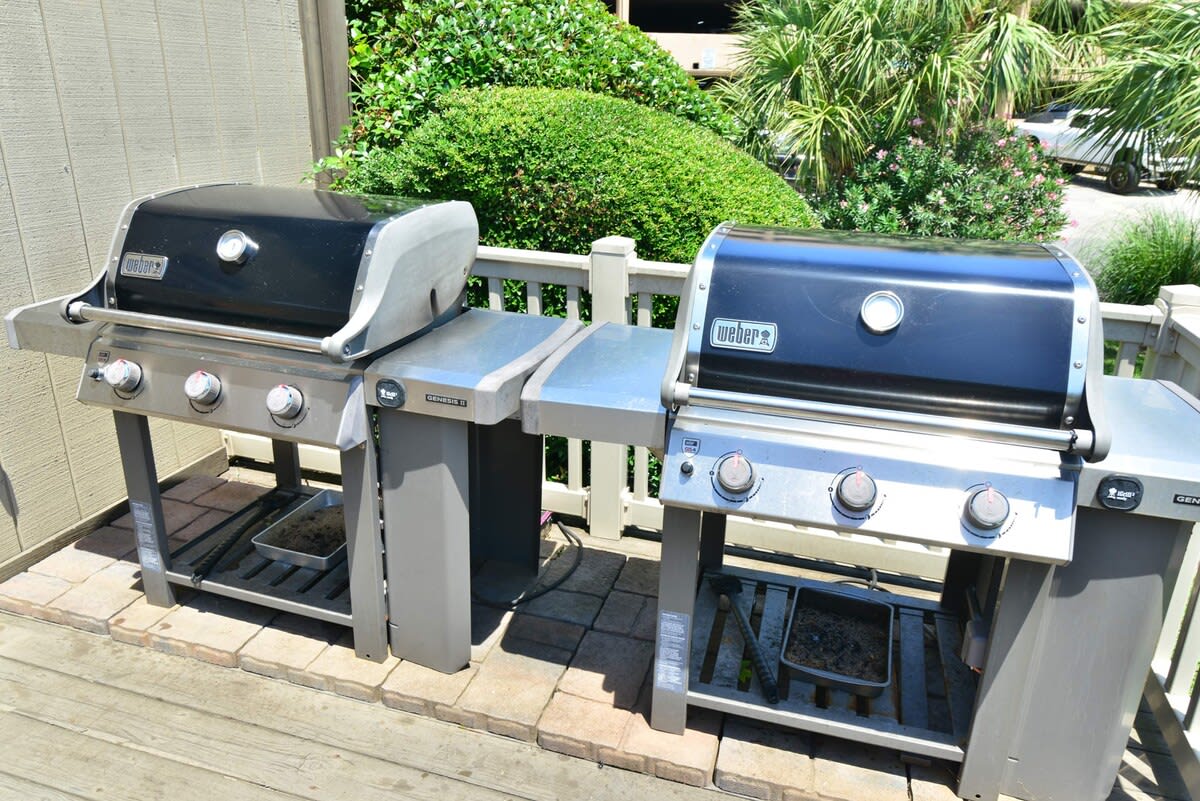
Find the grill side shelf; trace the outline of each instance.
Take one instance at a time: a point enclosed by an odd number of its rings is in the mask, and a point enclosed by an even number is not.
[[[741,578],[744,590],[730,599],[746,612],[779,680],[781,699],[777,705],[767,704],[757,678],[745,666],[746,646],[731,612],[720,610],[717,595],[710,589],[706,574],[700,582],[695,606],[688,703],[800,729],[856,738],[866,742],[955,761],[963,760],[962,745],[974,705],[975,685],[973,674],[956,657],[960,637],[956,620],[933,602],[884,592],[861,590],[840,585],[824,585],[837,590],[891,603],[897,607],[892,635],[896,640],[892,683],[879,698],[867,699],[842,690],[831,690],[791,678],[779,663],[791,601],[798,582],[787,577],[726,567],[721,572]],[[804,579],[806,587],[825,584]]]

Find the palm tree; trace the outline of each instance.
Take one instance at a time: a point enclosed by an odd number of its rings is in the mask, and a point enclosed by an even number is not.
[[[738,8],[736,27],[742,52],[736,78],[718,88],[719,96],[741,126],[741,145],[766,160],[785,155],[804,184],[820,189],[854,165],[874,143],[869,140],[882,120],[888,135],[895,135],[916,117],[932,123],[932,129],[951,139],[968,123],[1011,112],[1013,103],[1029,103],[1052,85],[1065,53],[1079,58],[1093,54],[1092,38],[1112,5],[1111,0],[1044,0],[1031,8],[1030,0],[747,0]]]
[[[1200,176],[1200,0],[1182,0],[1175,2],[1157,2],[1130,5],[1123,13],[1098,32],[1097,37],[1107,56],[1087,72],[1072,98],[1083,106],[1107,110],[1094,118],[1092,129],[1107,146],[1118,146],[1136,130],[1152,130],[1171,155],[1181,157],[1190,166],[1174,180]]]

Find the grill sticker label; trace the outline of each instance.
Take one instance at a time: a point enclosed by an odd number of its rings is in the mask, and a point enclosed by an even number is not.
[[[136,544],[141,564],[144,570],[151,572],[158,572],[162,570],[162,563],[159,556],[157,535],[150,506],[146,503],[131,500],[129,504],[134,523]]]
[[[141,253],[129,252],[123,255],[120,267],[120,275],[125,276],[153,280],[162,280],[167,269],[168,257]]]
[[[1184,505],[1200,506],[1200,497],[1186,494],[1176,494],[1174,497],[1174,503]]]
[[[668,692],[683,693],[686,689],[685,681],[687,670],[688,636],[690,632],[690,620],[688,615],[664,610],[659,613],[656,657],[655,662],[655,686]]]
[[[427,402],[435,403],[457,407],[465,408],[468,404],[466,399],[459,398],[437,394],[430,393],[426,393],[425,398]]]
[[[773,323],[723,318],[718,318],[713,321],[710,331],[710,345],[714,347],[768,353],[772,353],[775,349],[777,338],[777,326]]]

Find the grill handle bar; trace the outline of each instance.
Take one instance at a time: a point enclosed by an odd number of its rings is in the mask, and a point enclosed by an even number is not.
[[[105,322],[158,331],[197,335],[237,342],[268,345],[290,350],[313,353],[322,353],[322,340],[318,338],[185,319],[104,308],[76,300],[68,305],[66,315],[71,322]]]
[[[841,405],[817,401],[783,398],[700,388],[677,381],[675,388],[675,402],[728,410],[781,415],[821,421],[876,427],[885,427],[917,433],[945,435],[966,435],[974,438],[998,443],[1034,447],[1090,455],[1095,442],[1092,431],[1075,429],[1067,430],[1049,429],[968,419],[951,418],[885,409]]]

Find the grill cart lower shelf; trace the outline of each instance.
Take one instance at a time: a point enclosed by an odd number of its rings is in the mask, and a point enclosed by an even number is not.
[[[962,740],[966,735],[975,698],[976,678],[958,657],[962,638],[957,620],[935,602],[837,584],[795,580],[755,571],[724,567],[720,572],[741,579],[742,591],[729,598],[746,612],[779,683],[780,703],[768,704],[757,676],[749,668],[747,647],[731,610],[722,611],[706,575],[700,583],[693,617],[687,703],[791,727],[954,761],[963,760]],[[798,586],[834,589],[840,593],[892,604],[896,610],[892,632],[895,656],[891,684],[874,699],[797,680],[778,664],[791,604]]]
[[[318,491],[302,488],[296,491],[275,489],[203,534],[172,552],[168,580],[173,583],[344,626],[352,626],[349,572],[344,557],[324,569],[301,567],[261,556],[251,540],[269,526],[303,512],[302,508]],[[247,528],[248,518],[255,514],[257,503],[273,510]]]

